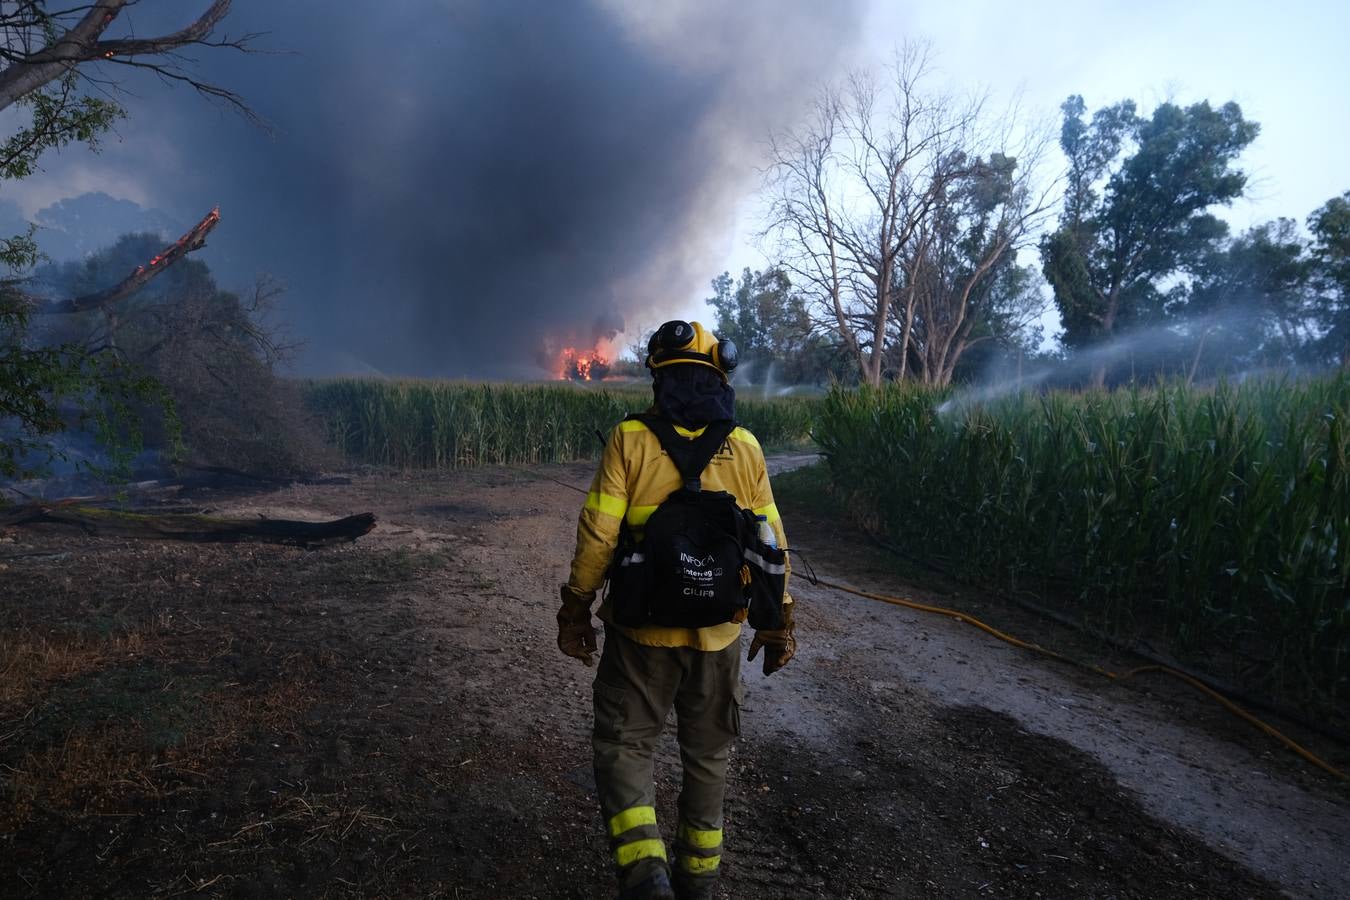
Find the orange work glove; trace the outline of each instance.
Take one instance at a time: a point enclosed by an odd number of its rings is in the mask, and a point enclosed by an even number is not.
[[[783,608],[784,628],[777,630],[757,630],[750,646],[748,657],[748,661],[753,661],[761,648],[766,648],[763,664],[763,674],[769,675],[785,666],[795,656],[796,642],[793,632],[794,628],[793,617],[793,604],[786,604]]]
[[[591,620],[590,608],[595,598],[595,591],[581,592],[564,583],[561,587],[562,606],[557,614],[558,630],[557,646],[565,655],[579,659],[587,666],[593,665],[592,654],[597,651],[596,633]]]

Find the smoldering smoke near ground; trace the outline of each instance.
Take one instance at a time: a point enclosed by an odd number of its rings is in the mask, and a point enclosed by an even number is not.
[[[241,93],[277,129],[272,138],[183,91],[135,81],[123,140],[93,162],[117,182],[146,186],[152,205],[174,212],[220,201],[228,223],[203,256],[233,281],[271,270],[290,283],[289,316],[307,345],[310,371],[372,369],[413,375],[539,377],[539,347],[545,339],[592,340],[597,322],[653,320],[694,296],[723,256],[733,207],[753,184],[761,137],[797,113],[852,42],[860,14],[855,5],[759,0],[742,4],[581,2],[431,2],[334,7],[312,0],[238,0],[227,23],[229,32],[266,31],[258,46],[292,52],[256,55],[202,53],[196,71]],[[175,21],[177,3],[138,9],[137,30]]]

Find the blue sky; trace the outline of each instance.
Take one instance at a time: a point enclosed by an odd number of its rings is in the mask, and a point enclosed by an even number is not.
[[[1056,118],[1059,104],[1071,93],[1082,93],[1090,109],[1131,97],[1146,111],[1159,102],[1238,101],[1247,117],[1261,123],[1261,135],[1240,161],[1251,177],[1248,195],[1223,214],[1236,229],[1282,215],[1302,221],[1318,205],[1350,188],[1350,2],[1329,0],[1195,2],[1030,0],[1016,4],[983,0],[874,0],[867,11],[857,58],[861,64],[882,65],[906,39],[930,40],[941,75],[956,88],[989,89],[997,100],[1020,94],[1026,109]],[[752,241],[755,201],[749,194],[726,238],[724,268],[759,267],[766,261]],[[707,294],[700,288],[691,302]]]

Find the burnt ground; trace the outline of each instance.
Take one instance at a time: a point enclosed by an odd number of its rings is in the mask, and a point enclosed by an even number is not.
[[[373,509],[382,525],[355,545],[312,552],[272,547],[122,541],[31,529],[0,538],[0,892],[6,896],[217,897],[325,896],[604,897],[612,891],[589,760],[590,670],[558,654],[553,641],[556,586],[565,574],[580,496],[562,484],[585,485],[584,465],[406,477],[377,475],[249,495],[195,494],[182,502],[233,513],[320,518]],[[1328,897],[1347,891],[1350,794],[1276,745],[1172,685],[1114,685],[1009,648],[953,621],[879,605],[797,581],[801,654],[772,679],[747,666],[743,734],[732,760],[723,887],[725,897]],[[914,589],[836,520],[786,495],[781,502],[790,535],[822,573],[866,587],[974,610],[1019,633],[1082,654],[1101,650],[960,587]],[[662,823],[671,823],[679,773],[673,739],[665,740],[657,763]],[[1344,767],[1350,752],[1312,740],[1313,747]]]

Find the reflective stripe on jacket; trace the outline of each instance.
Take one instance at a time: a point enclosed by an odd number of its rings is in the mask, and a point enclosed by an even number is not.
[[[617,543],[621,523],[626,520],[637,536],[657,506],[682,484],[679,473],[653,433],[639,420],[622,421],[610,435],[579,519],[576,550],[572,563],[569,584],[581,593],[600,589]],[[768,518],[781,548],[788,546],[771,490],[762,450],[754,436],[745,428],[737,427],[704,471],[701,480],[703,490],[730,492],[740,505]],[[650,626],[633,629],[614,625],[607,602],[597,612],[610,627],[620,628],[628,638],[647,646],[688,647],[709,652],[724,649],[739,638],[740,624],[729,623],[697,629]],[[677,432],[686,437],[696,437],[703,429],[692,431],[677,427]]]

